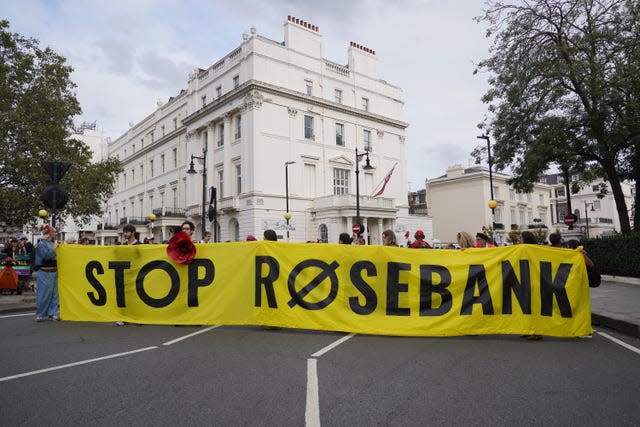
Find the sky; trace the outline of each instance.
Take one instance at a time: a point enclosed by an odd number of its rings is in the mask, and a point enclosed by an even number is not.
[[[473,18],[482,15],[483,0],[325,0],[321,1],[303,0],[93,0],[0,0],[0,18],[10,20],[10,31],[38,39],[41,47],[48,46],[65,57],[74,70],[71,78],[77,86],[76,94],[84,113],[73,121],[96,121],[98,128],[114,140],[126,132],[130,122],[137,123],[155,110],[157,100],[166,101],[187,86],[188,73],[195,68],[207,68],[241,44],[243,34],[255,26],[257,34],[278,41],[284,40],[283,26],[289,14],[319,26],[323,39],[323,58],[346,65],[349,42],[354,41],[375,50],[378,58],[380,78],[403,89],[405,121],[409,123],[406,133],[407,177],[410,191],[424,188],[425,180],[443,175],[447,167],[454,164],[472,165],[471,150],[485,142],[476,138],[481,132],[477,127],[487,116],[487,106],[480,99],[489,88],[486,73],[472,74],[478,62],[488,57],[491,41],[485,37],[487,23],[477,23]]]

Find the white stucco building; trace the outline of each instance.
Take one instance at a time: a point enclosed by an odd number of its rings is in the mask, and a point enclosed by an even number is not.
[[[486,167],[480,166],[464,168],[460,165],[455,165],[448,168],[445,175],[427,181],[426,188],[428,209],[433,222],[434,237],[444,242],[456,242],[457,232],[466,231],[474,235],[481,231],[483,226],[490,226],[495,219],[495,231],[500,237],[502,244],[507,242],[506,234],[513,229],[525,230],[531,227],[545,226],[550,229],[552,222],[551,210],[552,198],[552,186],[536,182],[531,193],[520,193],[507,184],[507,180],[512,177],[501,173],[493,172],[493,196],[497,203],[494,220],[488,204],[491,199],[491,191],[489,171]]]
[[[196,224],[196,239],[202,236],[203,161],[196,158],[193,163],[199,174],[186,174],[193,156],[206,158],[206,204],[208,208],[211,186],[217,189],[217,241],[244,240],[248,233],[262,239],[263,230],[271,228],[286,240],[286,203],[285,162],[295,162],[288,165],[289,232],[291,241],[337,241],[340,232],[350,232],[356,217],[356,150],[368,154],[373,170],[364,170],[365,157],[359,163],[360,215],[367,228],[365,235],[371,243],[379,243],[382,230],[392,228],[400,235],[407,229],[421,228],[431,237],[430,218],[408,214],[405,136],[402,89],[379,78],[376,52],[351,41],[347,51],[348,63],[344,66],[322,57],[322,36],[318,27],[290,16],[284,24],[284,41],[276,41],[260,36],[253,27],[238,47],[209,67],[195,70],[189,75],[188,86],[165,103],[159,101],[157,109],[110,144],[109,155],[119,157],[125,170],[118,178],[115,195],[109,200],[104,219],[106,229],[98,232],[105,243],[111,243],[120,236],[124,223],[136,223],[142,239],[153,233],[156,242],[169,239],[178,225],[187,218]],[[371,197],[394,165],[393,174],[380,197]],[[146,219],[151,212],[157,216],[152,225]],[[206,218],[205,229],[215,231]]]

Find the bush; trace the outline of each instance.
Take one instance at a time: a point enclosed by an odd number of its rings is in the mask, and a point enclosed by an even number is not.
[[[581,242],[588,254],[594,261],[598,270],[602,274],[640,278],[640,232],[609,237],[584,240]]]

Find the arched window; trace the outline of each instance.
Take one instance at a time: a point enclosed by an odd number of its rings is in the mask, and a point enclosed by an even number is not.
[[[328,243],[328,230],[326,225],[325,224],[321,224],[319,227],[319,229],[320,241],[323,243]]]

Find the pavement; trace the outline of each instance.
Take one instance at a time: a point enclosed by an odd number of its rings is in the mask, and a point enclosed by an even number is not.
[[[597,326],[605,326],[631,337],[640,338],[640,278],[632,278],[602,275],[602,285],[597,288],[590,288],[592,316],[592,325]],[[0,315],[4,314],[24,312],[35,312],[35,293],[30,291],[26,291],[21,295],[12,295],[4,294],[0,295]]]

